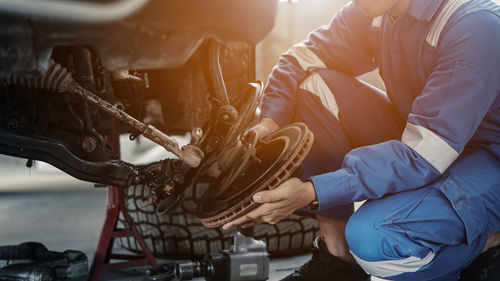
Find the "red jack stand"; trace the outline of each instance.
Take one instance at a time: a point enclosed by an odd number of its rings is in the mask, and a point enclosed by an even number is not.
[[[158,266],[157,262],[152,254],[125,207],[124,196],[124,192],[123,188],[108,185],[107,190],[108,198],[106,219],[104,224],[89,275],[88,281],[98,281],[101,272],[116,269],[133,267],[150,264],[155,270]],[[144,256],[117,254],[112,254],[115,238],[120,237],[130,237],[133,236],[139,244],[144,252]],[[120,153],[119,138],[119,124],[117,120],[113,120],[113,133],[111,140],[113,151],[117,156]],[[126,229],[117,228],[117,224],[120,213],[121,213],[128,228]],[[122,262],[110,263],[111,259],[118,260],[127,260]]]

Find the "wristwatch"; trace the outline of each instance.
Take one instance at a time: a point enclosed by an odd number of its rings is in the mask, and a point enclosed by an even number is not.
[[[319,208],[319,202],[320,201],[316,200],[314,201],[308,205],[308,209],[312,211],[317,211]]]
[[[319,202],[317,199],[315,200],[308,205],[308,209],[312,211],[317,211],[319,208]],[[314,188],[314,185],[311,179],[310,178],[305,181],[311,182],[311,185],[312,183]]]

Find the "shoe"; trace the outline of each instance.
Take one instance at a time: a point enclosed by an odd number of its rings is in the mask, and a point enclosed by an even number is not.
[[[496,281],[500,280],[500,246],[496,246],[481,254],[475,259],[473,261],[469,266],[462,270],[461,274],[460,281]]]
[[[311,260],[302,266],[293,273],[281,280],[282,281],[336,281],[334,280],[343,281],[363,281],[370,280],[370,278],[359,265],[346,262],[331,254],[327,249],[326,245],[321,237],[317,237],[314,242],[312,251],[313,253]]]

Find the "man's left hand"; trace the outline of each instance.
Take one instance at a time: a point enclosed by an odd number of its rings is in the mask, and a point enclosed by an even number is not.
[[[297,178],[290,178],[273,190],[257,192],[253,197],[253,201],[262,204],[252,211],[245,215],[235,220],[224,225],[222,229],[226,229],[240,225],[243,227],[249,227],[264,222],[272,224],[275,224],[285,218],[293,212],[303,207],[307,206],[316,199],[316,195],[314,187],[311,182],[303,182]]]

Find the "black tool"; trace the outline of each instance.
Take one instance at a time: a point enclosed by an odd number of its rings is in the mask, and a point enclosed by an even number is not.
[[[61,253],[48,250],[43,244],[35,242],[27,242],[18,245],[6,246],[0,246],[0,280],[17,281],[40,281],[63,280],[75,280],[74,278],[85,277],[88,273],[88,261],[86,255],[81,251],[68,250]]]
[[[215,254],[209,254],[201,261],[184,260],[162,266],[155,272],[149,270],[147,280],[154,281],[171,281],[190,280],[197,277],[203,277],[208,281],[262,281],[268,279],[269,269],[269,255],[267,252],[265,243],[243,235],[238,232],[234,236],[233,245],[230,250],[224,250]]]

